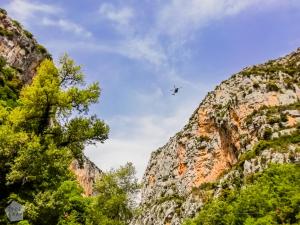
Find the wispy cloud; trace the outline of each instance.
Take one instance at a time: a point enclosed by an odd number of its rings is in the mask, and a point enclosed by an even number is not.
[[[131,58],[136,59],[140,59],[145,60],[157,66],[163,65],[167,61],[167,57],[165,54],[164,50],[157,42],[152,39],[146,39],[148,38],[142,39],[135,38],[130,40],[125,41],[122,45],[121,52],[125,55]]]
[[[23,22],[24,23],[26,23],[28,19],[34,18],[38,14],[52,14],[52,15],[61,13],[62,9],[59,7],[54,5],[46,4],[34,1],[22,0],[11,0],[5,7],[9,12],[11,16]]]
[[[243,12],[251,7],[255,7],[256,10],[263,10],[276,7],[291,7],[300,6],[300,2],[297,0],[288,0],[284,1],[278,0],[237,0],[192,0],[188,1],[184,0],[173,0],[162,3],[160,12],[158,11],[156,28],[158,33],[167,35],[173,37],[186,37],[195,31],[202,28],[212,22],[222,19],[229,16],[233,16]]]
[[[157,19],[157,28],[159,33],[164,34],[175,37],[179,35],[179,37],[186,36],[190,33],[206,25],[210,22],[214,20],[223,18],[229,15],[233,15],[238,13],[257,2],[256,0],[238,0],[240,1],[232,0],[192,0],[188,1],[182,0],[173,0],[169,3],[166,3],[159,12]]]
[[[80,41],[74,42],[62,41],[48,42],[48,47],[55,49],[59,49],[63,48],[66,51],[76,51],[95,52],[102,53],[117,54],[125,57],[131,59],[152,64],[158,66],[162,65],[167,59],[163,49],[155,45],[156,43],[146,39],[124,39],[126,40],[121,40],[117,42],[110,42],[102,43],[90,42],[88,43]]]
[[[27,26],[37,25],[42,26],[49,26],[56,27],[64,31],[70,32],[82,37],[91,37],[93,34],[83,27],[67,19],[63,19],[64,14],[64,10],[60,7],[56,5],[42,3],[38,1],[20,0],[11,0],[5,7],[8,11],[10,16],[20,21]]]
[[[157,67],[162,67],[173,72],[168,72],[167,75],[177,74],[174,67],[171,62],[174,58],[174,52],[176,52],[176,56],[180,61],[180,57],[184,60],[183,58],[189,50],[183,47],[186,39],[193,36],[195,32],[213,21],[238,14],[249,7],[259,3],[259,0],[192,0],[188,1],[184,0],[172,0],[168,1],[159,1],[156,5],[155,15],[153,15],[155,22],[151,24],[147,21],[148,30],[140,29],[138,24],[142,21],[146,22],[147,18],[141,18],[141,14],[135,15],[133,6],[117,6],[110,3],[105,3],[99,6],[99,12],[101,17],[111,22],[111,26],[116,29],[119,33],[121,41],[119,40],[111,46],[109,42],[107,47],[102,45],[96,49],[104,50],[127,57],[131,59],[145,61]],[[268,2],[277,0],[266,0]]]
[[[109,20],[120,25],[129,25],[130,22],[134,15],[133,9],[129,7],[124,7],[118,8],[111,4],[105,3],[100,6],[99,11],[100,15]]]
[[[92,35],[92,33],[87,30],[83,27],[77,24],[67,20],[63,19],[58,19],[56,20],[47,18],[43,18],[41,22],[42,25],[47,26],[51,26],[60,28],[62,30],[74,33],[74,34],[85,37],[91,37]]]

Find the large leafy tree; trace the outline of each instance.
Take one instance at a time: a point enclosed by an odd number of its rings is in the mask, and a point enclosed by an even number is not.
[[[129,224],[131,218],[132,218],[136,204],[136,199],[139,187],[137,180],[135,176],[135,169],[131,163],[129,163],[116,170],[113,170],[105,174],[98,180],[96,184],[95,189],[98,193],[94,198],[92,202],[89,207],[89,211],[88,222],[89,225],[124,225]]]
[[[84,77],[79,67],[66,55],[60,59],[60,65],[58,69],[51,60],[46,59],[39,66],[31,84],[21,90],[19,99],[14,107],[8,107],[4,104],[0,104],[0,175],[1,211],[10,199],[15,199],[24,204],[27,210],[25,216],[31,224],[82,224],[87,200],[81,197],[81,190],[76,183],[73,175],[69,170],[70,162],[75,159],[82,163],[83,150],[85,145],[97,142],[102,142],[107,139],[109,128],[103,121],[94,116],[87,117],[88,110],[90,105],[97,102],[100,94],[100,89],[98,83],[94,83],[86,87]],[[0,222],[5,223],[3,216]]]

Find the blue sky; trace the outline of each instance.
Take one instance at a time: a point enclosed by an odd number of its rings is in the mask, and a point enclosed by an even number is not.
[[[51,53],[55,59],[66,52],[82,66],[88,82],[99,81],[103,92],[99,103],[91,108],[90,114],[96,114],[111,126],[110,138],[106,143],[87,147],[86,153],[100,168],[105,170],[132,161],[136,166],[140,178],[143,173],[151,152],[164,144],[185,125],[189,117],[208,91],[212,90],[218,83],[247,66],[284,55],[300,46],[300,0],[130,0],[87,0],[83,1],[65,0],[1,0],[0,6],[8,11],[10,16],[20,21]],[[174,84],[183,87],[177,96],[171,96],[170,91]]]

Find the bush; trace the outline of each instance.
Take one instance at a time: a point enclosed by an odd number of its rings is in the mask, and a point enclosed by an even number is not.
[[[256,83],[256,81],[253,85],[254,88],[257,89],[260,87],[259,83]]]
[[[208,142],[210,141],[210,138],[206,136],[200,135],[202,136],[200,136],[196,138],[198,142],[205,142],[203,141]]]
[[[216,188],[217,184],[218,183],[208,182],[204,182],[206,183],[202,183],[199,187],[199,189],[206,190],[210,190]]]
[[[38,44],[37,46],[36,44],[36,48],[38,52],[45,55],[47,59],[50,59],[51,61],[52,57],[48,52],[47,49],[43,46]]]
[[[6,15],[7,15],[7,11],[4,9],[0,8],[0,13]]]
[[[287,78],[283,81],[285,81],[285,84],[287,89],[294,90],[295,92],[295,86],[294,85],[296,82],[297,81],[291,78]]]
[[[14,34],[13,33],[13,32],[1,27],[0,28],[0,35],[3,36],[8,37],[10,40],[12,38]]]
[[[273,133],[271,128],[266,128],[264,131],[263,135],[263,139],[266,140],[267,140],[271,139],[272,133]]]
[[[25,36],[31,39],[33,38],[33,34],[26,30],[24,30],[24,32]]]
[[[268,82],[266,87],[268,92],[273,92],[271,91],[277,92],[281,89],[273,82],[269,82],[269,84]]]
[[[0,56],[0,72],[6,64],[6,59],[4,57]]]
[[[43,54],[47,54],[48,53],[45,47],[39,44],[37,45],[36,46],[37,51]]]
[[[267,123],[271,125],[276,124],[274,123],[279,123],[281,121],[281,117],[277,116],[271,116],[267,118]]]
[[[287,122],[288,120],[287,115],[282,113],[280,116],[280,121],[283,122]]]
[[[12,20],[12,23],[17,27],[20,29],[22,29],[22,25],[17,21],[16,20]]]

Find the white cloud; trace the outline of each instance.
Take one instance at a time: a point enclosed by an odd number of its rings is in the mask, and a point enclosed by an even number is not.
[[[300,7],[300,1],[296,0],[288,0],[284,1],[280,0],[263,0],[265,1],[257,0],[188,0],[190,1],[182,0],[171,0],[171,2],[166,3],[164,2],[157,16],[156,31],[159,34],[167,35],[172,38],[178,39],[178,38],[185,38],[193,34],[193,32],[202,28],[212,22],[227,17],[236,15],[245,11],[254,6],[256,10],[265,10],[274,8],[291,7]]]
[[[259,1],[257,0],[193,0],[188,1],[184,0],[172,0],[171,3],[167,4],[162,8],[158,14],[157,21],[158,32],[172,36],[184,36],[206,25],[213,20],[220,19],[226,16],[237,14],[245,9],[250,6],[257,3]]]
[[[157,66],[163,65],[167,61],[167,57],[165,53],[163,48],[157,42],[152,39],[140,39],[137,38],[123,42],[120,49],[120,53],[133,59],[140,59],[145,60]]]
[[[83,27],[75,23],[65,19],[59,18],[53,19],[53,17],[58,17],[63,15],[63,9],[55,5],[45,4],[37,1],[21,0],[11,0],[5,7],[9,13],[10,16],[20,21],[27,26],[33,25],[37,25],[50,26],[57,27],[65,31],[71,32],[79,36],[86,37],[90,37],[93,35],[88,31]]]
[[[43,18],[41,22],[42,25],[49,26],[57,27],[65,31],[71,32],[77,35],[85,37],[91,37],[92,35],[92,33],[86,30],[86,29],[79,25],[70,21],[63,19],[54,20],[52,19],[47,18]]]
[[[171,136],[172,136],[187,123],[189,117],[195,108],[198,101],[195,98],[194,101],[182,102],[180,107],[171,114],[158,113],[155,115],[146,115],[137,117],[131,116],[130,117],[122,116],[115,117],[107,123],[112,127],[111,132],[112,136],[105,144],[99,144],[95,146],[87,146],[85,154],[103,170],[108,170],[112,167],[116,167],[123,165],[127,162],[133,162],[137,169],[137,175],[141,179],[147,165],[151,152],[165,144]],[[153,97],[156,99],[160,93],[154,93]],[[115,131],[113,128],[119,129]]]
[[[117,8],[111,4],[105,3],[100,6],[99,11],[100,15],[101,15],[107,19],[112,21],[118,24],[123,25],[129,25],[130,21],[134,16],[133,9],[128,7]]]
[[[68,51],[73,50],[78,51],[108,53],[113,54],[117,54],[131,59],[149,63],[153,65],[158,66],[163,65],[167,61],[167,57],[163,49],[155,42],[149,39],[125,39],[117,42],[105,43],[97,42],[99,43],[92,42],[86,43],[88,42],[72,42],[60,41],[56,40],[55,42],[48,42],[47,46],[54,49],[64,49],[64,51]]]
[[[58,14],[62,12],[62,9],[56,6],[47,4],[40,3],[35,1],[21,0],[11,0],[5,7],[8,11],[11,16],[25,23],[27,22],[27,20],[36,16],[37,16],[37,13],[46,14]]]
[[[117,29],[120,35],[121,41],[105,46],[100,44],[96,49],[118,54],[122,55],[129,58],[142,61],[146,61],[158,67],[164,67],[168,70],[175,70],[171,65],[171,61],[174,57],[174,52],[176,52],[176,57],[183,59],[186,54],[189,50],[184,48],[185,42],[189,40],[189,37],[193,37],[194,33],[203,27],[214,21],[238,14],[253,6],[257,8],[268,8],[283,2],[278,0],[266,0],[262,2],[259,0],[219,0],[171,0],[169,1],[159,1],[155,16],[156,20],[155,24],[147,24],[149,27],[148,31],[138,29],[139,18],[133,20],[136,16],[133,9],[128,6],[118,7],[109,3],[105,3],[100,6],[99,12],[102,17],[112,22],[112,27]],[[295,0],[286,0],[290,2],[295,2]],[[145,18],[140,19],[145,21]]]

